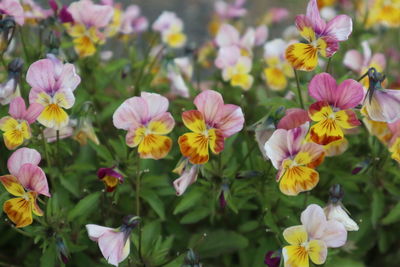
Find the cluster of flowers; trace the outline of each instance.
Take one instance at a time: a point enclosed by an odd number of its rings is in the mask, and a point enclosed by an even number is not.
[[[268,130],[258,141],[263,153],[277,170],[276,179],[283,194],[293,196],[312,189],[319,183],[319,174],[316,170],[325,158],[342,154],[349,145],[345,135],[354,133],[354,129],[361,124],[355,111],[360,108],[366,128],[390,149],[392,158],[400,162],[400,90],[383,89],[385,62],[384,54],[372,54],[368,42],[363,42],[363,54],[353,49],[346,53],[343,64],[359,75],[366,73],[359,81],[348,79],[339,83],[328,73],[319,73],[310,80],[307,94],[316,101],[305,109],[299,87],[300,108],[288,109],[273,131]],[[34,214],[40,217],[43,213],[37,204],[38,195],[50,196],[46,175],[38,165],[42,157],[36,150],[24,147],[32,137],[31,125],[37,122],[44,127],[40,137],[46,142],[72,136],[84,145],[89,137],[94,143],[99,143],[89,119],[80,117],[78,131],[71,130],[74,123],[66,111],[72,108],[75,102],[74,91],[82,81],[73,64],[64,63],[52,54],[31,64],[26,74],[26,81],[30,86],[28,109],[18,87],[22,63],[16,59],[8,65],[9,77],[0,87],[0,104],[9,106],[9,115],[0,119],[0,125],[5,145],[10,150],[16,150],[7,161],[10,174],[0,177],[1,182],[8,192],[17,197],[4,202],[3,210],[18,228],[32,224]],[[263,77],[271,90],[281,91],[288,87],[288,81],[301,71],[312,71],[324,64],[319,58],[331,58],[339,49],[339,43],[348,40],[353,28],[351,17],[344,15],[335,15],[320,11],[336,1],[309,0],[306,15],[297,15],[295,22],[298,32],[304,41],[297,41],[298,35],[289,30],[279,39],[268,41],[268,25],[279,22],[288,16],[287,9],[272,9],[257,27],[249,27],[242,33],[232,20],[246,15],[245,0],[237,0],[231,4],[218,0],[210,30],[215,39],[197,50],[197,60],[204,66],[208,66],[208,56],[215,54],[214,64],[221,72],[223,81],[234,87],[250,90],[254,82],[252,71],[254,48],[264,45],[264,66]],[[96,5],[89,0],[82,0],[60,8],[55,1],[50,1],[51,9],[45,10],[30,0],[1,0],[0,7],[2,19],[10,19],[20,26],[50,17],[58,19],[72,40],[77,55],[82,58],[93,56],[107,38],[118,35],[122,41],[128,40],[130,35],[142,33],[148,29],[149,23],[135,4],[123,10],[120,5],[108,0]],[[182,112],[182,122],[191,131],[180,136],[177,141],[183,157],[175,170],[181,176],[172,183],[178,196],[197,180],[200,168],[209,161],[210,153],[217,154],[223,152],[226,139],[242,130],[244,123],[244,115],[240,106],[225,103],[222,95],[216,91],[205,89],[194,98],[195,109]],[[283,248],[284,266],[308,266],[309,259],[316,264],[325,263],[328,248],[342,247],[346,242],[348,231],[358,230],[358,226],[341,207],[340,198],[333,198],[325,209],[313,204],[301,213],[301,225],[287,228],[282,234],[289,245]],[[175,120],[168,111],[169,99],[157,93],[141,92],[141,96],[135,96],[125,100],[115,111],[112,119],[115,127],[126,131],[126,145],[137,149],[140,158],[158,160],[166,157],[174,143],[169,135],[175,126]],[[127,216],[121,227],[116,229],[90,224],[86,226],[91,239],[98,242],[101,252],[110,264],[117,265],[129,255],[129,234],[141,219],[136,216]],[[187,41],[182,20],[171,12],[163,12],[150,28],[160,34],[162,45],[149,53],[156,59],[166,47],[173,49],[185,47]],[[379,24],[391,27],[400,26],[400,9],[398,1],[364,1],[357,10],[366,20],[366,27]],[[166,76],[170,82],[173,94],[188,98],[190,94],[185,80],[191,80],[193,69],[191,59],[181,56],[168,63]],[[100,168],[97,175],[105,184],[108,192],[112,192],[124,177],[114,168]],[[1,37],[0,49],[3,54],[9,48],[11,32]],[[368,7],[375,9],[371,17],[362,13]],[[330,18],[327,23],[321,16],[323,12]]]

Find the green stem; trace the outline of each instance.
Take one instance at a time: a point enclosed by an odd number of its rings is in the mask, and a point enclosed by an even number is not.
[[[46,162],[48,167],[50,167],[51,164],[49,155],[47,147],[47,144],[44,133],[44,128],[41,132],[42,142],[45,154]]]
[[[60,150],[60,134],[58,129],[56,132],[56,138],[57,154],[57,162],[59,170],[61,170],[60,157],[61,159]]]
[[[136,165],[136,215],[140,217],[140,207],[141,209],[140,202],[140,195],[141,183],[140,164],[140,158],[139,154],[137,154]],[[138,252],[140,261],[145,265],[143,260],[142,253],[142,236],[141,223],[139,223],[138,228],[138,238],[139,236]]]
[[[26,43],[24,37],[24,35],[22,31],[22,27],[18,27],[19,34],[20,36],[21,42],[23,49],[25,57],[25,61],[27,62],[29,58],[28,49],[26,47]]]
[[[294,71],[296,82],[298,94],[298,96],[301,108],[303,109],[305,108],[301,92],[299,77],[296,69],[294,69]]]
[[[330,70],[332,57],[329,57],[326,67],[326,68],[325,72],[330,73]]]
[[[17,232],[27,237],[33,238],[33,236],[29,233],[21,229],[17,228],[14,226],[12,226],[12,229]]]

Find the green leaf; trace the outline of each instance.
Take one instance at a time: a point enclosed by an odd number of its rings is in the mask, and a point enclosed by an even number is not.
[[[56,250],[54,242],[52,242],[47,248],[42,255],[40,259],[40,266],[43,267],[50,267],[55,266],[56,260]]]
[[[165,220],[165,209],[164,204],[163,202],[153,190],[142,190],[140,194],[141,198],[142,198],[148,203],[161,219],[161,220]]]
[[[388,215],[383,218],[381,222],[382,222],[382,224],[386,225],[394,223],[398,221],[400,221],[400,203],[399,203],[395,206],[394,206],[388,214]]]
[[[188,213],[180,220],[180,223],[184,224],[188,224],[195,223],[206,217],[210,214],[210,209],[205,207],[199,207]]]
[[[371,221],[374,228],[376,228],[377,223],[380,218],[382,217],[384,209],[384,196],[382,192],[380,191],[374,191],[372,196],[371,211]]]
[[[173,212],[174,215],[185,211],[189,209],[197,204],[204,194],[202,191],[198,190],[191,190],[182,196],[180,201],[176,206]]]
[[[96,192],[91,194],[80,200],[76,206],[68,213],[68,220],[71,221],[75,219],[79,216],[80,219],[84,218],[89,215],[90,215],[91,211],[97,209],[98,207],[97,203],[99,200],[101,194],[100,192]]]

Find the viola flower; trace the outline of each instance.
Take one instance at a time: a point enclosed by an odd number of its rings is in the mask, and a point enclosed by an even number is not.
[[[325,262],[327,254],[327,248],[332,247],[334,248],[343,246],[347,239],[347,232],[344,226],[340,222],[333,220],[327,220],[323,210],[319,205],[311,204],[302,212],[301,217],[302,225],[294,226],[285,229],[283,235],[285,239],[290,245],[283,248],[283,254],[285,266],[309,266],[309,259],[316,264],[322,264]]]
[[[23,65],[23,63],[22,59],[18,58],[11,61],[8,66],[8,76],[7,80],[0,84],[0,104],[2,105],[6,105],[10,103],[13,98],[20,96],[20,92],[19,81]]]
[[[43,20],[53,15],[53,10],[51,9],[44,9],[35,2],[32,0],[22,0],[22,5],[24,12],[25,22],[29,23],[30,24],[35,25],[39,22],[37,21]]]
[[[373,67],[379,72],[383,72],[386,67],[386,59],[384,54],[380,53],[372,54],[368,41],[363,41],[362,44],[363,54],[356,50],[350,50],[346,52],[343,62],[343,64],[358,74],[362,75],[367,72],[369,68]],[[369,88],[369,80],[366,76],[361,82],[365,88]]]
[[[146,31],[149,25],[148,21],[146,17],[140,15],[141,11],[140,9],[141,8],[136,5],[129,5],[123,14],[122,17],[120,32],[127,35],[128,34],[137,34]]]
[[[113,13],[112,18],[106,27],[104,32],[107,37],[112,37],[116,35],[119,31],[121,27],[122,23],[122,8],[120,4],[119,3],[115,4],[114,3],[113,1],[101,1],[102,4],[110,7],[113,9]]]
[[[41,159],[40,155],[36,150],[27,148],[20,148],[13,153],[8,160],[7,164],[10,174],[6,175],[0,177],[0,181],[9,193],[17,197],[6,201],[3,206],[4,211],[12,222],[15,223],[17,228],[28,226],[32,223],[32,213],[38,216],[42,216],[43,212],[39,207],[36,202],[38,195],[50,196],[46,175],[38,165]]]
[[[124,182],[123,175],[115,170],[115,166],[110,168],[100,168],[97,173],[98,178],[103,181],[106,186],[106,191],[109,192],[113,192],[117,186],[119,184]]]
[[[232,86],[236,86],[240,87],[244,90],[248,90],[252,87],[254,80],[253,76],[250,74],[252,66],[252,64],[251,59],[247,57],[241,56],[235,65],[227,67],[223,70],[222,76],[224,81],[229,81],[231,85]]]
[[[200,165],[193,165],[189,163],[185,160],[186,161],[182,163],[183,168],[182,169],[178,169],[179,167],[173,171],[181,175],[178,179],[174,180],[173,185],[176,191],[176,195],[179,196],[183,195],[183,194],[189,186],[195,182],[196,182],[198,176],[199,170]]]
[[[185,126],[193,132],[187,133],[179,137],[178,141],[181,153],[193,164],[204,164],[208,162],[209,158],[209,147],[214,154],[219,154],[224,148],[224,140],[234,134],[238,132],[243,128],[244,120],[244,116],[240,107],[232,104],[225,104],[221,95],[217,92],[210,90],[205,90],[195,98],[194,103],[198,110],[183,111],[182,118]]]
[[[123,224],[118,228],[111,228],[97,225],[93,224],[87,224],[86,227],[90,239],[98,243],[100,249],[103,256],[109,264],[116,266],[127,258],[130,252],[130,235],[132,230],[138,225],[139,221],[139,217],[135,216],[127,216],[124,220]]]
[[[173,48],[181,48],[185,45],[187,37],[183,32],[183,23],[181,19],[177,17],[175,13],[166,11],[163,12],[152,25],[153,30],[161,33],[163,43],[164,43]]]
[[[81,58],[93,55],[96,51],[96,46],[105,43],[105,35],[100,30],[108,25],[112,19],[114,11],[112,7],[104,5],[98,5],[89,0],[82,0],[77,2],[73,2],[68,8],[68,11],[71,15],[74,21],[73,23],[66,23],[65,25],[68,33],[73,39],[75,50]]]
[[[19,1],[15,0],[2,0],[0,3],[0,16],[3,20],[3,16],[8,16],[13,18],[18,25],[22,26],[24,23],[24,11]]]
[[[31,139],[31,133],[30,124],[34,123],[39,115],[40,115],[43,109],[42,105],[35,103],[31,104],[27,110],[23,97],[17,97],[12,100],[10,104],[9,111],[10,116],[7,116],[0,119],[0,130],[4,132],[3,137],[5,144],[8,149],[12,150],[23,144],[27,140]]]
[[[340,203],[331,203],[326,207],[323,209],[328,220],[335,220],[343,224],[346,230],[349,231],[358,231],[359,227],[355,221],[351,219],[346,210],[342,208],[342,204]]]
[[[264,58],[267,66],[264,70],[264,75],[266,79],[268,86],[273,90],[279,91],[285,89],[288,83],[287,78],[294,78],[294,73],[292,68],[290,64],[286,61],[285,56],[285,51],[288,44],[284,40],[280,39],[275,39],[266,43],[264,47]]]
[[[273,165],[278,171],[276,178],[277,181],[280,182],[279,187],[281,192],[287,195],[293,196],[297,195],[301,192],[312,190],[319,182],[319,175],[315,168],[321,164],[324,158],[325,154],[323,147],[317,144],[310,142],[304,142],[308,131],[309,122],[307,122],[299,127],[289,130],[281,129],[277,129],[266,143],[264,147],[267,155]]]
[[[265,258],[264,263],[269,267],[279,267],[281,259],[280,253],[277,255],[275,255],[279,252],[272,251],[268,251],[265,256]]]
[[[175,122],[171,114],[167,112],[169,104],[168,99],[158,94],[152,93],[142,92],[140,97],[133,97],[124,101],[113,114],[113,123],[116,128],[128,131],[126,138],[127,145],[131,147],[137,147],[141,158],[145,158],[160,159],[165,157],[171,149],[172,141],[169,137],[165,136],[171,132],[175,124]]]
[[[361,1],[357,6],[359,14],[362,18],[366,20],[365,25],[367,28],[375,26],[378,24],[383,26],[396,28],[400,26],[400,19],[399,21],[400,13],[400,6],[397,0],[374,0],[365,2]]]
[[[35,62],[30,66],[27,72],[26,79],[28,83],[32,88],[29,95],[29,100],[31,104],[38,103],[42,105],[44,109],[38,118],[38,122],[47,127],[59,130],[67,125],[69,120],[68,114],[63,110],[72,108],[75,101],[75,98],[73,93],[81,81],[80,77],[76,74],[74,65],[68,63],[64,64],[53,55],[49,55],[47,59],[42,59]]]
[[[309,107],[309,114],[311,119],[317,123],[310,128],[310,139],[317,144],[326,145],[332,142],[343,139],[344,137],[343,129],[351,129],[361,124],[358,120],[355,112],[351,109],[360,104],[364,96],[364,93],[362,85],[354,80],[350,79],[344,81],[339,85],[337,85],[333,77],[327,73],[322,73],[314,76],[309,85],[309,95],[318,101]]]
[[[73,139],[79,142],[81,146],[86,145],[89,138],[89,140],[90,140],[97,145],[101,144],[100,143],[96,134],[94,130],[93,125],[91,120],[87,115],[86,117],[80,118],[74,134]]]
[[[246,2],[246,0],[235,0],[232,4],[228,3],[224,1],[219,1],[215,2],[214,7],[216,14],[222,19],[226,19],[239,18],[244,16],[247,12],[246,8],[243,7]]]
[[[316,0],[311,0],[308,4],[306,15],[298,15],[296,18],[296,25],[301,35],[309,43],[298,43],[290,45],[286,50],[286,58],[296,70],[310,71],[314,70],[318,63],[318,54],[328,58],[333,56],[339,48],[339,42],[347,40],[352,31],[352,21],[350,17],[346,15],[339,15],[327,23],[321,18],[318,8]]]

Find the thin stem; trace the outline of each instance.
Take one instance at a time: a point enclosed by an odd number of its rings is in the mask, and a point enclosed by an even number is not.
[[[329,57],[326,67],[326,68],[325,72],[330,73],[330,69],[331,65],[332,57]]]
[[[141,183],[140,164],[140,158],[139,154],[137,154],[136,165],[136,215],[140,217],[140,195]],[[142,236],[141,223],[139,223],[138,228],[138,233],[139,239],[138,250],[139,258],[142,263],[144,263],[142,255]]]
[[[47,144],[44,133],[44,128],[41,132],[42,142],[45,154],[47,166],[50,167],[51,164],[49,155],[47,147]]]
[[[58,129],[56,132],[56,138],[57,154],[57,160],[58,168],[61,169],[60,158],[61,154],[60,156],[60,134]]]
[[[29,57],[28,51],[26,47],[26,43],[24,37],[24,35],[22,31],[22,27],[18,27],[19,32],[22,45],[25,57],[26,62]]]
[[[303,109],[305,108],[304,103],[302,97],[300,85],[299,77],[296,69],[294,69],[294,71],[296,82],[298,94],[298,96],[301,108]]]
[[[12,226],[12,229],[17,232],[27,237],[33,238],[33,236],[29,233],[25,231],[24,231],[21,229],[17,228],[14,226]]]

